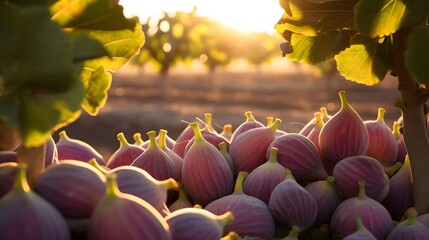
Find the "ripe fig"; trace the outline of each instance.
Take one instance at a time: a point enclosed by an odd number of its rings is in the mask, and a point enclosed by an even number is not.
[[[247,111],[243,114],[247,117],[246,118],[245,122],[242,123],[236,128],[231,137],[231,141],[239,135],[244,132],[250,129],[261,127],[264,127],[264,125],[260,122],[255,119],[251,111]]]
[[[326,179],[328,175],[318,152],[313,143],[305,136],[295,133],[289,133],[276,138],[271,144],[269,148],[274,147],[278,148],[278,155],[277,159],[279,163],[285,167],[290,169],[293,175],[298,182],[319,180],[320,179]],[[266,151],[266,156],[268,160],[270,152]]]
[[[249,173],[262,164],[267,160],[266,154],[267,150],[272,142],[276,139],[275,134],[278,127],[282,121],[280,119],[276,119],[272,125],[268,127],[261,127],[250,129],[240,134],[232,139],[229,150],[229,153],[234,163],[235,171],[235,176],[241,171],[245,171]]]
[[[313,225],[317,227],[323,224],[329,224],[333,213],[342,201],[342,199],[336,189],[335,183],[335,178],[332,176],[328,176],[327,180],[321,180],[309,183],[304,188],[312,195],[316,202],[318,207],[318,211],[316,219]]]
[[[59,134],[59,139],[56,145],[57,150],[58,154],[58,160],[77,160],[87,162],[94,157],[100,165],[105,165],[103,158],[100,153],[99,153],[90,145],[81,140],[69,138],[65,131],[61,131]]]
[[[108,186],[104,195],[97,205],[90,219],[88,231],[88,239],[98,240],[123,239],[172,239],[170,230],[166,222],[155,208],[145,201],[135,196],[129,194],[121,193],[116,183],[115,174],[107,175],[107,180]]]
[[[315,116],[300,130],[299,134],[303,135],[304,136],[308,136],[309,134],[316,124],[317,120],[316,116]],[[332,116],[328,114],[327,109],[326,107],[322,107],[320,108],[320,112],[322,119],[322,121],[325,122],[329,120]]]
[[[3,162],[5,163],[0,163],[0,198],[6,194],[12,189],[14,181],[16,177],[15,176],[18,170],[17,166],[19,165],[15,162]]]
[[[351,234],[356,231],[356,227],[354,223],[356,217],[360,216],[363,223],[376,238],[380,240],[384,239],[393,227],[393,221],[387,209],[377,201],[367,196],[365,190],[365,181],[358,181],[359,191],[359,195],[355,197],[347,199],[340,204],[335,210],[330,223],[330,227],[333,234],[343,238]]]
[[[405,160],[405,156],[407,155],[407,151],[405,145],[405,144],[402,133],[400,131],[401,126],[399,122],[395,121],[394,122],[392,132],[393,135],[396,141],[397,147],[397,155],[396,162],[399,162],[403,164]]]
[[[366,194],[370,197],[380,202],[386,197],[389,191],[389,179],[384,170],[383,166],[374,158],[367,156],[352,156],[344,159],[335,165],[333,172],[333,176],[335,177],[338,189],[344,198],[349,198],[358,196],[359,192],[358,182],[361,180],[365,181]]]
[[[272,146],[270,155],[269,160],[256,168],[246,178],[243,184],[243,190],[245,194],[256,197],[261,200],[268,205],[271,194],[274,188],[281,182],[285,179],[285,169],[277,160],[278,153],[278,149]]]
[[[167,140],[168,135],[167,134],[167,130],[163,129],[160,129],[158,136],[158,144],[161,149],[173,160],[175,167],[175,168],[178,173],[178,177],[176,180],[180,181],[182,173],[183,159],[183,158],[169,148]]]
[[[46,141],[45,146],[45,159],[44,164],[45,162],[45,168],[52,164],[58,164],[58,153],[54,139],[53,139],[51,135],[50,138]],[[11,151],[0,152],[0,163],[3,162],[9,158],[10,161],[14,160],[16,162],[17,153],[21,147],[20,143],[14,150],[13,152]],[[4,157],[3,154],[7,154]],[[12,158],[9,157],[14,157]]]
[[[164,180],[170,178],[179,179],[179,174],[176,168],[175,164],[169,155],[162,150],[159,146],[156,140],[156,131],[150,131],[146,133],[148,134],[150,142],[148,146],[145,151],[134,160],[130,165],[141,168],[149,173],[153,177],[158,180]]]
[[[112,169],[116,167],[122,166],[125,165],[129,165],[140,155],[144,152],[144,148],[141,147],[133,144],[128,143],[124,135],[125,134],[121,132],[117,134],[117,138],[120,144],[119,148],[113,153],[107,162],[106,166]]]
[[[17,171],[13,187],[10,192],[0,199],[0,231],[2,240],[13,240],[17,239],[28,240],[38,239],[55,240],[66,240],[70,239],[70,234],[64,219],[55,207],[50,204],[44,199],[32,191],[29,186],[26,177],[26,166],[23,164],[18,164]]]
[[[62,160],[60,164],[52,165],[36,178],[35,191],[54,206],[67,218],[85,218],[90,216],[97,203],[102,197],[105,191],[105,177],[99,171],[89,164],[78,160]]]
[[[336,163],[345,158],[350,156],[365,155],[369,143],[368,136],[368,132],[364,123],[361,118],[348,102],[344,90],[341,90],[339,94],[341,102],[341,109],[325,123],[319,134],[319,144],[322,155],[327,160]]]
[[[220,152],[221,152],[229,166],[230,166],[232,172],[234,172],[234,164],[231,157],[228,152],[227,147],[225,143],[226,142],[220,142],[218,148]]]
[[[359,215],[355,220],[356,230],[356,231],[349,235],[342,239],[345,240],[377,240],[365,226],[362,221],[362,220]]]
[[[406,212],[406,219],[395,226],[389,233],[386,240],[429,240],[429,229],[424,225],[418,221],[418,214],[415,208],[411,206]]]
[[[269,208],[275,220],[279,222],[282,226],[291,227],[295,225],[299,227],[302,232],[312,227],[316,219],[318,211],[318,207],[316,202],[312,195],[296,182],[290,170],[286,168],[285,173],[285,180],[277,185],[272,192],[269,202]]]
[[[221,215],[216,215],[204,209],[198,208],[183,208],[185,209],[180,209],[173,212],[165,218],[165,219],[171,230],[172,235],[174,240],[204,239],[207,240],[219,240],[223,235],[224,229],[226,225],[233,221],[234,218],[232,212],[227,212]]]
[[[312,130],[308,133],[307,137],[314,145],[319,153],[321,153],[319,143],[319,136],[320,132],[324,125],[324,121],[323,120],[320,112],[316,112],[314,115],[316,120],[314,124],[314,126]]]
[[[372,157],[379,161],[383,166],[387,167],[391,166],[396,162],[398,149],[397,148],[397,143],[391,129],[387,125],[384,120],[385,108],[378,108],[378,115],[376,120],[371,120],[363,121],[366,127],[368,132],[369,142],[367,150],[365,155]]]
[[[259,199],[257,198],[243,193],[243,182],[248,173],[244,172],[240,172],[237,178],[233,194],[225,196],[214,201],[207,205],[205,209],[216,215],[222,214],[230,210],[234,217],[234,221],[225,227],[225,232],[233,231],[242,236],[258,237],[266,239],[270,238],[274,235],[275,227],[275,222],[267,205]]]
[[[156,139],[159,145],[161,141],[165,141],[165,144],[167,148],[172,149],[174,147],[175,141],[175,140],[171,138],[171,137],[167,135],[167,130],[161,128]],[[148,146],[150,141],[148,141],[150,140],[146,141],[141,145],[145,150]],[[166,139],[164,140],[160,140],[161,135],[163,135],[162,137]]]
[[[194,137],[194,133],[192,128],[188,125],[180,134],[176,139],[175,143],[172,149],[173,151],[174,152],[183,158],[186,146],[190,140]]]
[[[182,182],[187,193],[194,201],[196,203],[204,206],[213,201],[229,194],[233,191],[233,174],[228,164],[219,150],[204,139],[196,122],[190,124],[194,132],[195,138],[194,142],[185,156],[182,171]]]

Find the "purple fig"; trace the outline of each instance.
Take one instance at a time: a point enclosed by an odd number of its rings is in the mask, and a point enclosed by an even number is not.
[[[204,239],[207,240],[216,240],[220,239],[223,235],[224,229],[226,225],[233,221],[234,218],[232,212],[227,212],[221,215],[216,215],[212,213],[207,210],[199,208],[183,208],[185,209],[180,209],[173,212],[165,218],[170,228],[174,240]]]
[[[57,164],[59,163],[58,158],[58,153],[57,149],[56,144],[51,135],[50,138],[46,141],[45,150],[45,168],[53,164]]]
[[[175,179],[179,181],[181,179],[183,162],[184,161],[182,157],[181,157],[176,153],[169,148],[167,143],[167,139],[168,135],[167,134],[167,130],[164,129],[160,129],[158,136],[158,144],[161,149],[173,160],[176,170],[178,173],[178,177],[179,178]]]
[[[230,167],[232,172],[234,172],[234,164],[231,157],[228,152],[226,143],[225,142],[221,142],[221,144],[220,142],[218,148],[224,157],[226,161]]]
[[[396,141],[397,147],[397,155],[396,162],[404,163],[405,157],[407,155],[407,151],[405,145],[405,144],[402,133],[400,131],[401,126],[399,122],[395,121],[394,122],[392,132],[393,135]]]
[[[314,117],[300,130],[299,134],[303,135],[304,136],[308,136],[311,131],[315,126],[318,118]],[[329,120],[332,116],[328,114],[327,109],[326,107],[321,107],[320,110],[321,115],[323,123]]]
[[[85,218],[90,216],[93,210],[105,192],[105,177],[95,168],[89,164],[81,161],[73,160],[62,160],[60,164],[52,165],[36,178],[35,191],[54,206],[67,218]]]
[[[117,134],[117,138],[119,142],[120,145],[118,149],[112,154],[107,163],[106,166],[110,168],[111,169],[121,166],[125,165],[129,165],[140,155],[144,152],[143,148],[139,146],[131,144],[129,144],[124,135],[121,131],[120,133]]]
[[[285,169],[277,160],[278,153],[278,149],[272,146],[270,155],[269,160],[256,168],[246,178],[243,184],[243,190],[245,194],[256,197],[261,200],[268,205],[271,194],[274,188],[281,182],[285,179]]]
[[[324,125],[324,121],[323,120],[320,112],[316,112],[314,115],[316,120],[314,124],[314,126],[312,130],[308,133],[307,137],[315,146],[320,155],[320,152],[321,154],[319,143],[319,136],[320,132]]]
[[[312,195],[296,182],[290,170],[286,168],[285,173],[285,180],[277,185],[272,192],[269,202],[269,208],[275,220],[279,222],[282,226],[291,227],[295,225],[299,227],[302,232],[312,227],[317,216],[318,211],[318,207],[316,202]]]
[[[381,202],[387,195],[389,191],[389,179],[384,170],[383,166],[374,158],[367,156],[352,156],[344,159],[335,165],[333,172],[333,176],[335,177],[338,189],[344,198],[357,197],[360,191],[358,185],[359,180],[364,180],[366,184],[366,193],[369,197]]]
[[[44,199],[32,191],[29,186],[26,177],[26,166],[23,164],[18,164],[16,176],[13,187],[10,192],[0,199],[0,227],[1,239],[7,240],[20,239],[25,240],[36,239],[59,240],[66,240],[70,239],[70,234],[64,219],[55,207],[50,204]]]
[[[172,239],[170,230],[166,222],[155,208],[145,201],[135,196],[129,194],[121,193],[117,185],[115,175],[107,175],[107,180],[108,186],[105,194],[96,207],[90,219],[88,230],[88,239],[98,240],[123,239]]]
[[[134,160],[131,165],[137,167],[141,168],[149,173],[153,177],[158,180],[164,180],[170,178],[179,179],[179,174],[176,168],[175,164],[169,155],[162,150],[159,146],[156,140],[156,131],[150,131],[146,133],[148,134],[150,142],[148,146],[145,151]]]
[[[247,195],[243,193],[243,182],[248,173],[244,172],[240,172],[237,178],[233,194],[225,196],[214,201],[207,205],[205,209],[216,215],[219,215],[229,211],[233,214],[235,220],[224,228],[226,232],[233,231],[242,236],[260,237],[266,239],[271,237],[274,235],[275,227],[275,222],[267,205],[259,199],[252,196]]]
[[[295,133],[289,133],[279,137],[272,142],[269,148],[274,147],[278,148],[278,155],[277,159],[279,163],[285,167],[290,169],[298,182],[319,180],[320,179],[326,179],[328,175],[324,167],[323,163],[317,150],[313,143],[305,136]],[[270,153],[267,149],[266,158],[268,159]]]
[[[389,233],[386,240],[429,240],[429,229],[424,225],[418,221],[418,214],[415,208],[411,207],[406,212],[406,219],[395,226]]]
[[[335,183],[335,179],[333,176],[329,176],[326,180],[321,180],[312,182],[305,186],[305,189],[312,195],[316,202],[318,207],[318,211],[316,219],[313,226],[319,226],[323,224],[329,224],[333,213],[342,201],[340,196],[336,189]]]
[[[220,135],[229,141],[231,140],[233,132],[232,127],[232,125],[230,124],[225,124],[224,126],[223,124],[223,129],[221,133],[218,135]]]
[[[378,115],[376,120],[371,120],[363,121],[366,127],[368,132],[369,142],[367,150],[365,155],[372,157],[379,161],[382,165],[387,167],[391,166],[396,162],[398,149],[397,148],[397,143],[391,129],[387,125],[384,120],[385,108],[378,108]]]
[[[362,220],[359,215],[355,220],[356,230],[356,231],[349,235],[342,239],[345,240],[377,240],[371,232],[367,229],[362,221]]]
[[[428,228],[429,228],[429,213],[424,213],[426,214],[423,214],[417,217],[418,221],[422,224]]]
[[[266,154],[267,150],[272,142],[276,139],[275,133],[279,126],[282,121],[280,119],[276,119],[272,125],[268,127],[261,127],[250,129],[233,138],[230,145],[229,153],[234,163],[235,171],[235,176],[241,171],[252,172],[256,168],[262,164],[267,160]]]
[[[204,139],[196,122],[190,124],[194,132],[195,140],[185,156],[182,171],[182,182],[187,193],[194,201],[196,203],[204,206],[213,201],[229,194],[233,191],[233,174],[228,164],[219,150]]]
[[[391,215],[393,220],[398,221],[402,218],[407,209],[415,205],[414,204],[413,185],[412,181],[410,161],[407,155],[404,163],[398,172],[394,176],[390,178],[390,186],[389,191],[386,197],[383,202],[383,205],[387,208]]]
[[[336,163],[345,158],[350,156],[365,155],[368,145],[368,132],[361,118],[348,102],[344,90],[341,90],[339,94],[341,102],[341,109],[325,123],[319,134],[319,144],[323,157],[327,160]]]
[[[59,134],[59,139],[56,145],[57,150],[58,154],[58,160],[77,160],[87,162],[94,157],[100,165],[105,165],[103,158],[100,153],[99,153],[90,145],[81,140],[69,138],[65,131],[61,131]]]
[[[245,114],[246,118],[245,122],[241,123],[236,129],[231,137],[231,141],[239,135],[244,132],[251,129],[260,127],[264,127],[264,125],[260,122],[255,119],[251,111],[247,111],[243,114]]]
[[[17,166],[19,165],[15,162],[3,162],[5,163],[0,163],[0,198],[6,194],[12,189],[14,181],[16,177],[15,176],[18,170]]]
[[[15,151],[0,151],[0,164],[2,163],[17,162],[17,152]]]
[[[363,223],[376,238],[380,240],[384,239],[393,227],[393,221],[387,209],[377,201],[367,196],[365,190],[365,181],[358,181],[359,191],[359,195],[355,197],[347,199],[340,204],[336,209],[331,219],[330,226],[332,233],[341,237],[345,237],[356,231],[356,227],[354,223],[356,217],[360,216]]]
[[[183,158],[184,156],[185,149],[188,143],[194,136],[194,130],[188,125],[180,134],[176,139],[176,141],[172,149],[173,151]]]
[[[186,194],[186,193],[182,185],[183,184],[178,183],[178,187],[179,195],[177,199],[168,207],[170,212],[173,212],[179,209],[186,208],[192,208],[193,206],[193,205]]]

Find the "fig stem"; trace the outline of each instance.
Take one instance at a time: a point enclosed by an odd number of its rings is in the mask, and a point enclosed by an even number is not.
[[[268,127],[272,133],[275,133],[277,130],[279,126],[282,122],[282,120],[278,118],[276,118],[273,123],[273,124]]]
[[[220,240],[236,240],[240,239],[240,237],[236,232],[232,231],[230,231],[227,235],[221,238]]]
[[[417,217],[418,217],[418,213],[416,209],[414,207],[410,207],[412,208],[407,209],[406,214],[406,220],[405,224],[409,225],[416,224],[418,222]]]
[[[288,238],[293,239],[298,239],[298,234],[299,236],[300,229],[297,225],[293,225],[289,233],[288,234]]]
[[[243,193],[243,183],[245,179],[248,175],[248,172],[240,171],[237,177],[234,190],[234,194],[239,194]]]
[[[358,197],[359,199],[363,199],[367,198],[365,187],[365,182],[364,180],[360,180],[358,183],[359,189]]]
[[[129,146],[130,145],[125,137],[124,133],[122,132],[121,132],[117,134],[117,138],[120,144],[120,148],[127,146]]]
[[[61,131],[59,133],[59,141],[68,140],[70,139],[67,134],[65,130]]]
[[[285,168],[285,179],[288,180],[295,180],[295,179],[290,169],[289,168]]]
[[[315,122],[315,127],[316,127],[320,129],[324,126],[324,122],[322,117],[322,113],[320,112],[316,112],[315,114],[314,112]]]
[[[147,134],[149,138],[149,143],[148,148],[155,148],[159,147],[159,146],[156,139],[156,132],[154,131],[148,131]]]
[[[400,132],[400,130],[401,126],[399,122],[395,121],[394,121],[393,125],[392,129],[393,127],[392,133],[394,136],[397,141],[402,135]]]
[[[267,119],[267,125],[265,126],[269,126],[273,124],[274,118],[269,116],[265,118]]]
[[[163,129],[160,129],[158,136],[158,144],[161,149],[165,150],[167,148],[166,141],[167,130]]]
[[[270,156],[268,162],[273,163],[277,162],[278,156],[278,148],[274,147],[272,147],[270,152]]]
[[[329,113],[328,115],[327,108],[325,107],[321,107],[320,110],[322,118],[323,119],[328,119],[329,117]]]
[[[94,167],[104,175],[108,174],[108,171],[102,167],[100,165],[95,158],[92,158],[87,162]]]
[[[178,191],[179,189],[179,184],[172,178],[167,178],[169,179],[159,181],[158,185],[162,186],[163,188],[167,190],[170,189]]]
[[[27,172],[27,165],[24,163],[20,163],[16,166],[18,167],[17,172],[14,183],[13,188],[15,191],[26,192],[30,192],[31,190],[30,186],[29,186],[26,174]]]
[[[209,132],[216,133],[216,132],[212,125],[212,114],[210,113],[205,113],[205,122],[204,120],[206,127],[206,128]]]
[[[189,126],[192,127],[193,131],[194,131],[194,135],[195,139],[194,138],[194,143],[197,142],[207,141],[203,138],[203,137],[197,123],[195,122],[191,123],[190,122]]]
[[[385,109],[380,107],[379,109],[378,107],[378,113],[376,121],[378,122],[385,123],[384,117],[385,113]]]
[[[107,182],[106,195],[111,196],[117,196],[121,193],[117,184],[117,175],[112,173],[113,174],[109,174],[106,176]]]
[[[335,185],[335,177],[333,176],[329,176],[328,175],[327,180],[328,183],[333,185],[334,183]]]
[[[256,120],[253,115],[251,111],[246,111],[245,114],[246,118],[246,122],[256,121]]]
[[[142,138],[141,137],[141,133],[134,133],[133,138],[135,141],[135,143],[133,144],[140,146],[144,144],[144,142]]]
[[[355,218],[355,222],[354,220],[357,229],[358,231],[362,231],[369,232],[369,231],[365,226],[360,216],[358,216]]]
[[[226,225],[234,220],[234,216],[233,216],[232,212],[228,211],[227,212],[221,215],[217,215],[216,218],[216,219],[222,228],[224,228]]]
[[[341,105],[341,109],[353,109],[347,100],[346,95],[346,94],[345,90],[342,90],[338,92],[340,99]]]

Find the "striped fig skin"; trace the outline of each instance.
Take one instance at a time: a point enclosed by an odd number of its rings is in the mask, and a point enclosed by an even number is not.
[[[366,127],[368,132],[369,142],[367,150],[365,155],[372,157],[379,161],[383,166],[387,167],[391,166],[395,163],[397,159],[398,149],[397,143],[391,129],[387,126],[384,120],[384,116],[385,110],[382,108],[378,108],[378,116],[376,120],[371,120],[363,121]]]
[[[359,187],[359,195],[355,197],[344,200],[335,210],[330,223],[330,228],[333,234],[343,238],[351,234],[357,230],[354,222],[357,217],[361,218],[363,223],[372,234],[379,240],[384,240],[393,227],[393,221],[389,213],[385,207],[378,202],[366,195],[365,190],[365,181],[359,181],[358,185]]]
[[[419,222],[417,216],[418,214],[415,208],[412,207],[407,210],[406,219],[394,227],[389,233],[386,240],[429,240],[429,230],[426,226]]]
[[[247,195],[243,193],[242,185],[244,180],[248,174],[245,172],[240,172],[237,178],[234,193],[216,200],[207,205],[205,209],[216,215],[220,215],[228,211],[232,213],[234,217],[234,221],[225,227],[225,232],[235,232],[240,236],[260,237],[265,239],[270,238],[274,235],[275,227],[275,222],[267,205],[259,199],[255,197]]]
[[[380,202],[386,197],[389,191],[390,182],[388,177],[385,173],[383,166],[375,159],[367,156],[353,156],[344,159],[335,165],[333,172],[333,176],[335,177],[338,189],[344,198],[349,198],[357,196],[359,192],[358,182],[363,179],[366,183],[366,194],[370,197]]]
[[[356,231],[349,235],[342,239],[345,240],[377,240],[365,226],[362,221],[362,220],[359,215],[355,220],[356,230]]]
[[[199,129],[197,123],[191,123],[192,128],[194,129],[196,138],[194,143],[190,148],[184,158],[184,161],[182,169],[182,182],[186,192],[194,201],[196,203],[204,206],[217,199],[232,193],[234,183],[232,171],[219,150],[203,138]]]
[[[18,168],[17,169],[18,164],[15,162],[3,162],[5,163],[0,163],[0,198],[8,193],[12,188]]]
[[[180,181],[181,179],[182,170],[183,164],[183,158],[169,148],[169,145],[167,139],[168,139],[167,130],[163,129],[160,129],[157,139],[159,147],[172,159],[176,170],[178,174],[177,179],[174,180]]]
[[[219,240],[223,235],[224,230],[226,225],[231,222],[234,218],[231,212],[227,212],[221,215],[216,215],[204,209],[198,208],[183,208],[185,209],[180,209],[173,212],[165,218],[165,219],[171,230],[172,235],[174,240],[204,239],[205,240]]]
[[[58,153],[56,145],[54,140],[51,135],[50,137],[47,141],[45,147],[45,168],[53,164],[58,164]]]
[[[285,179],[285,169],[277,160],[278,153],[278,149],[272,146],[269,160],[252,171],[246,178],[243,184],[243,189],[244,193],[251,196],[256,197],[261,200],[268,205],[271,194],[274,188]]]
[[[85,218],[90,216],[98,202],[103,196],[106,188],[104,175],[95,168],[89,164],[81,161],[73,160],[62,160],[59,164],[48,167],[36,180],[35,187],[35,191],[59,210],[66,218]]]
[[[397,147],[397,155],[396,162],[404,163],[407,152],[404,141],[403,136],[400,131],[401,126],[399,122],[398,121],[394,121],[392,129],[392,133],[396,141]]]
[[[279,124],[281,123],[281,119],[276,119],[272,125],[268,127],[264,127],[254,128],[242,133],[236,137],[232,139],[230,146],[229,153],[234,163],[235,171],[234,176],[238,175],[239,171],[252,172],[256,168],[262,164],[267,160],[266,154],[267,150],[272,142],[276,139],[275,134]]]
[[[299,132],[299,134],[303,135],[304,136],[308,136],[309,134],[314,128],[317,124],[318,119],[317,118],[315,115]],[[332,116],[328,114],[327,109],[326,107],[321,107],[319,112],[322,120],[324,122],[328,121]]]
[[[302,232],[312,227],[317,216],[318,211],[318,207],[316,202],[312,195],[295,181],[290,170],[286,168],[286,179],[275,187],[271,195],[269,202],[269,208],[275,220],[282,225],[289,227],[291,227],[295,225],[299,227]]]
[[[88,162],[90,159],[95,158],[100,166],[106,164],[101,154],[96,151],[92,146],[88,144],[83,141],[77,139],[73,139],[67,136],[66,131],[61,131],[59,134],[60,137],[58,142],[56,143],[56,147],[58,154],[58,160],[77,160],[85,162]]]
[[[178,187],[179,195],[177,199],[168,207],[170,212],[173,212],[179,209],[186,208],[192,208],[193,206],[193,205],[186,194],[186,193],[182,185],[183,184],[178,183]]]
[[[363,121],[356,111],[349,105],[346,99],[345,91],[340,91],[339,93],[341,101],[341,109],[325,123],[320,132],[319,137],[319,145],[323,157],[329,161],[336,163],[345,158],[350,156],[365,155],[368,145],[368,133]]]
[[[235,138],[242,133],[254,128],[264,127],[264,125],[260,122],[255,119],[251,111],[247,111],[243,114],[247,117],[246,118],[245,122],[242,123],[236,128],[231,137],[231,141]]]
[[[66,240],[70,239],[70,234],[65,221],[58,210],[37,194],[31,190],[27,183],[25,166],[20,165],[16,175],[16,179],[13,189],[0,200],[0,238],[3,240]]]
[[[316,121],[312,130],[308,133],[307,137],[315,146],[320,155],[320,152],[321,154],[319,143],[319,136],[320,132],[323,127],[324,123],[320,112],[317,112],[313,115],[315,115]]]
[[[144,148],[141,147],[136,145],[130,144],[129,144],[124,135],[122,132],[121,132],[116,135],[120,144],[119,148],[113,153],[107,162],[106,166],[110,168],[111,169],[121,166],[125,165],[129,165],[140,155],[144,152]]]
[[[183,158],[186,146],[190,140],[194,137],[194,133],[192,128],[189,126],[187,126],[179,135],[176,139],[174,145],[171,150]]]
[[[293,175],[298,182],[319,180],[322,179],[326,179],[328,175],[324,167],[323,163],[317,150],[313,143],[307,137],[294,133],[290,133],[281,136],[274,140],[270,145],[268,149],[272,147],[278,148],[278,155],[277,159],[280,164],[286,168],[290,169]],[[269,149],[266,153],[267,160],[269,158],[270,152]]]
[[[204,139],[210,143],[214,146],[219,149],[219,145],[220,143],[224,143],[225,144],[227,149],[229,148],[230,143],[227,139],[220,135],[219,134],[207,131],[202,131],[201,133]],[[194,136],[187,144],[185,148],[184,154],[185,156],[187,152],[192,145],[194,141]]]
[[[108,240],[125,239],[129,240],[133,239],[137,240],[153,239],[168,240],[172,239],[167,223],[157,210],[152,207],[149,203],[133,195],[121,193],[116,184],[116,180],[114,175],[107,176],[108,186],[105,194],[96,207],[90,219],[88,230],[88,239],[95,240]]]

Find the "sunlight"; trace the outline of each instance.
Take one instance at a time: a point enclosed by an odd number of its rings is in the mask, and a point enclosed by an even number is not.
[[[233,27],[238,30],[245,32],[249,32],[253,31],[260,32],[275,33],[274,26],[283,13],[283,9],[279,5],[278,1],[256,0],[249,1],[243,0],[219,0],[215,1],[203,0],[184,0],[180,1],[174,0],[121,0],[120,2],[124,7],[124,11],[127,16],[138,16],[142,22],[146,21],[148,17],[159,18],[165,12],[170,13],[178,11],[190,12],[196,5],[198,14],[202,16],[207,16],[229,26]]]

